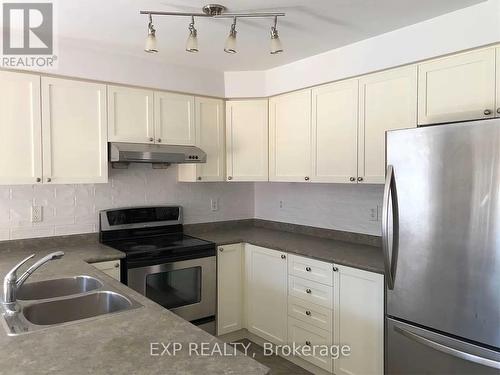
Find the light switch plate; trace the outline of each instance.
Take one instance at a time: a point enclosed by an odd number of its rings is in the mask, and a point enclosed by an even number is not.
[[[378,207],[376,206],[374,207],[369,208],[368,213],[368,220],[371,221],[378,221],[379,216],[378,213]]]
[[[211,211],[218,211],[219,207],[219,202],[218,198],[212,198],[210,202],[211,204]]]

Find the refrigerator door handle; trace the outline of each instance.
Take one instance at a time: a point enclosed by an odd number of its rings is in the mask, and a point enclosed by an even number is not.
[[[396,186],[394,173],[394,169],[392,165],[388,165],[387,168],[386,179],[384,188],[382,218],[382,246],[384,255],[385,273],[387,285],[390,290],[394,289],[395,276],[399,243],[399,222],[398,203]],[[389,238],[389,213],[392,212],[392,242],[391,247],[392,251],[390,251]]]
[[[400,327],[396,326],[395,325],[394,330],[406,337],[417,342],[439,351],[453,356],[461,359],[497,369],[500,369],[500,362],[498,361],[482,357],[477,355],[453,348],[448,346],[424,337]]]

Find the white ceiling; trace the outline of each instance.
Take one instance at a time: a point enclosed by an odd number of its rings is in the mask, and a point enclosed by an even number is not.
[[[230,12],[247,11],[284,11],[287,15],[279,20],[278,29],[286,52],[279,55],[269,55],[269,30],[272,20],[260,19],[238,19],[238,54],[230,55],[223,52],[223,45],[231,24],[231,19],[196,19],[200,52],[196,54],[184,52],[189,19],[184,17],[154,17],[160,52],[154,56],[149,54],[144,57],[171,64],[184,65],[219,71],[244,70],[263,70],[288,63],[428,19],[481,2],[480,0],[264,0],[219,0]],[[139,10],[151,10],[199,12],[208,1],[194,0],[53,0],[57,13],[58,34],[63,38],[71,40],[83,48],[105,48],[121,54],[144,55],[143,47],[147,29],[147,16],[139,14]]]

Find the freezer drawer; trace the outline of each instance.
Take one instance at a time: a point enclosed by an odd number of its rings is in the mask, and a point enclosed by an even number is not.
[[[498,375],[500,371],[500,353],[474,345],[446,336],[388,318],[386,318],[386,375],[402,374],[406,375],[417,374],[430,374],[443,375],[447,374],[460,375]]]

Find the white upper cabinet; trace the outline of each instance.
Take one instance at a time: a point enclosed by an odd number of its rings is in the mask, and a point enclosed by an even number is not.
[[[217,288],[218,292],[217,307],[217,334],[221,335],[229,333],[243,328],[243,305],[244,279],[243,244],[233,244],[218,247],[217,258]]]
[[[154,135],[153,110],[153,91],[119,86],[108,86],[108,138],[110,142],[152,143],[155,141]]]
[[[107,133],[106,110],[106,86],[101,84],[54,78],[42,77],[42,117],[43,151],[43,171],[44,183],[92,183],[107,182]]]
[[[481,50],[465,53],[423,63],[419,65],[418,106],[418,121],[420,125],[427,124],[469,120],[494,117],[495,112],[495,48]]]
[[[270,130],[269,135],[269,142],[270,146],[269,157],[270,161],[269,180],[274,181],[306,182],[310,181],[311,169],[311,90],[308,89],[271,98],[269,102],[269,126]]]
[[[41,181],[42,175],[41,130],[40,101],[40,76],[28,74],[0,71],[0,184],[33,184]]]
[[[500,47],[499,47],[497,48],[496,49],[496,116],[500,118]]]
[[[383,275],[344,266],[337,265],[338,272],[334,272],[334,327],[333,331],[334,337],[334,345],[350,345],[350,356],[342,356],[334,361],[334,374],[339,375],[382,375],[384,371],[384,279]]]
[[[311,182],[356,183],[357,171],[357,138],[358,116],[358,79],[321,86],[312,90],[312,165]]]
[[[358,182],[371,183],[383,183],[385,178],[385,132],[389,130],[417,127],[417,66],[410,66],[361,77],[359,81],[359,121],[358,144]]]
[[[275,344],[287,344],[287,256],[282,252],[268,249],[252,245],[245,244],[245,257],[247,277],[246,293],[247,297],[246,305],[248,317],[247,327],[249,331]]]
[[[204,151],[207,155],[207,159],[206,163],[190,164],[183,164],[179,165],[179,181],[190,182],[200,181],[201,182],[224,181],[225,163],[225,147],[224,108],[224,101],[219,99],[196,97],[195,102],[196,140],[196,145]]]
[[[228,181],[268,181],[268,99],[259,99],[257,100],[242,100],[228,101],[226,104],[226,145],[227,177]]]
[[[178,145],[194,145],[196,141],[195,134],[195,111],[194,113],[195,101],[194,96],[185,95],[163,92],[154,92],[154,105],[155,139],[155,143]]]

